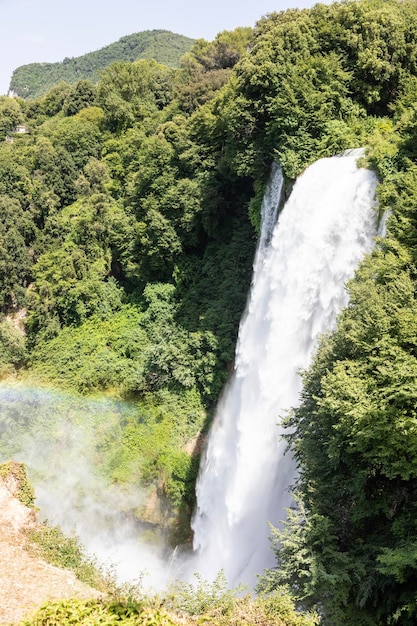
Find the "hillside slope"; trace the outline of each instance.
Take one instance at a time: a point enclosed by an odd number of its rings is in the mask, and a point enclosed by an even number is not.
[[[139,32],[123,37],[117,41],[99,50],[74,58],[65,58],[62,62],[50,63],[34,63],[18,67],[13,73],[10,84],[9,91],[18,96],[27,99],[35,98],[48,92],[50,88],[62,81],[72,84],[83,79],[96,83],[99,79],[99,71],[104,69],[116,61],[124,61],[131,62],[142,59],[153,59],[170,67],[179,67],[180,59],[192,46],[195,40],[164,30],[152,30]]]
[[[30,555],[26,550],[24,546],[27,540],[24,533],[25,529],[33,528],[37,524],[34,510],[22,504],[10,491],[14,487],[9,483],[0,479],[0,550],[2,567],[0,569],[0,624],[10,624],[18,621],[29,611],[41,605],[48,600],[55,600],[69,598],[86,598],[97,597],[98,592],[78,581],[72,572],[54,567],[43,560]]]

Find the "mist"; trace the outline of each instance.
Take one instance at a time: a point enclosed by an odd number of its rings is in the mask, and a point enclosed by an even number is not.
[[[1,385],[0,390],[0,463],[12,459],[26,464],[28,476],[36,491],[36,504],[39,509],[38,519],[60,526],[66,535],[77,535],[88,554],[95,557],[100,565],[112,572],[120,583],[140,581],[145,588],[157,591],[166,587],[175,574],[174,551],[157,538],[149,525],[139,523],[137,514],[146,501],[148,495],[139,486],[140,475],[137,466],[131,466],[132,482],[128,485],[112,483],[108,477],[122,435],[121,421],[136,410],[133,405],[102,399],[93,400],[43,389],[34,389],[16,385]]]

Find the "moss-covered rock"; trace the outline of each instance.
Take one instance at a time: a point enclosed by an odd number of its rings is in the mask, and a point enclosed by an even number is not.
[[[0,464],[0,478],[11,494],[26,506],[33,508],[35,507],[35,495],[34,490],[28,479],[26,471],[26,465],[12,460],[2,464]]]

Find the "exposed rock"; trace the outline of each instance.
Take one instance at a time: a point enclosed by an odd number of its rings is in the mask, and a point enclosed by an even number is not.
[[[38,558],[31,556],[24,548],[26,540],[23,530],[34,527],[37,523],[35,509],[22,504],[11,492],[19,489],[18,481],[15,475],[12,473],[0,478],[0,557],[1,561],[0,574],[0,624],[4,625],[18,622],[29,611],[37,608],[48,600],[74,597],[85,598],[98,596],[99,592],[78,581],[72,572],[55,567]]]
[[[204,434],[200,431],[195,437],[187,442],[184,447],[184,451],[188,453],[190,456],[194,456],[201,455],[205,448],[207,444],[207,438],[208,440],[207,434]]]
[[[21,335],[24,336],[26,335],[25,321],[27,317],[27,308],[22,308],[8,314],[6,318]]]

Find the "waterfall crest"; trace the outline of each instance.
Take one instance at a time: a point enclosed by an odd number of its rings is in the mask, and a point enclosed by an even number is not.
[[[295,474],[295,467],[290,455],[284,455],[286,444],[280,438],[279,420],[293,407],[298,406],[301,387],[300,370],[308,367],[319,335],[333,327],[337,314],[347,304],[346,281],[352,277],[359,262],[372,248],[377,229],[375,198],[376,177],[372,171],[357,168],[356,161],[363,152],[356,150],[339,157],[321,159],[307,169],[297,181],[273,231],[271,241],[268,234],[274,222],[282,185],[279,167],[274,167],[262,207],[263,227],[255,260],[252,287],[246,311],[240,326],[234,374],[219,403],[197,483],[197,510],[193,521],[194,548],[197,552],[195,568],[204,578],[213,579],[222,568],[231,586],[241,582],[254,586],[258,573],[275,563],[269,543],[269,522],[276,526],[285,516],[285,508],[291,504],[288,488]]]

